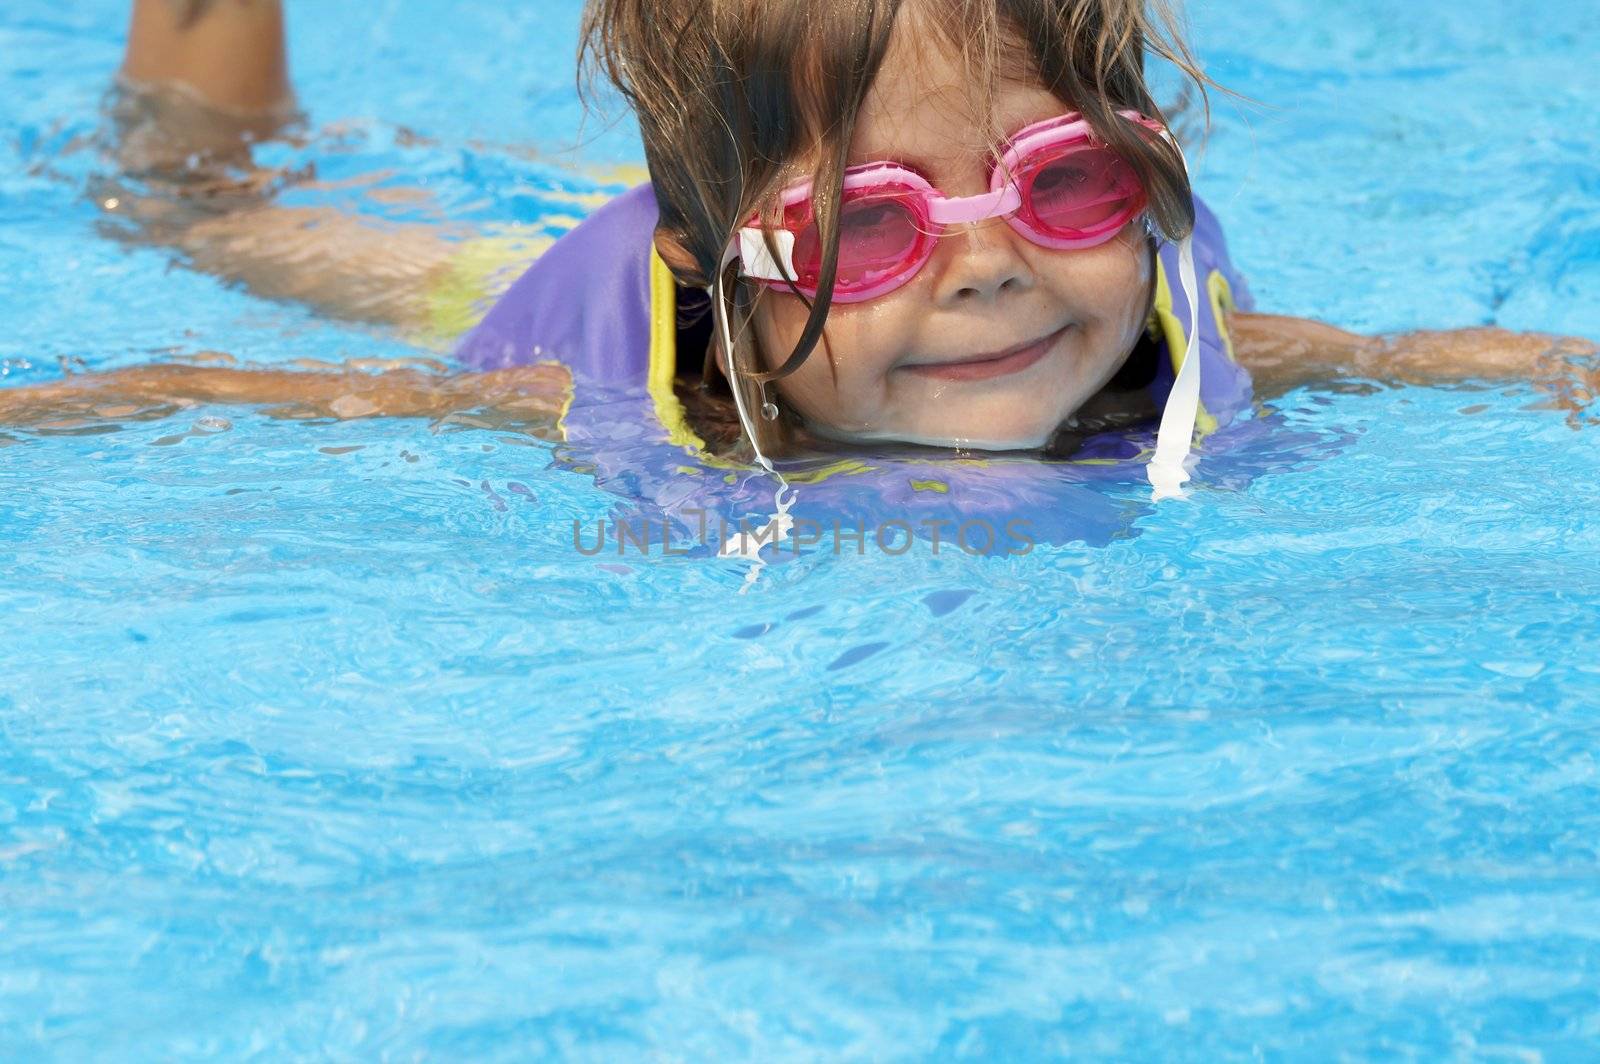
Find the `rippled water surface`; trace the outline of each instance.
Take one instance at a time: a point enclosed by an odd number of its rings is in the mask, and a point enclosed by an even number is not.
[[[91,435],[8,432],[0,460],[0,1057],[59,1058],[732,1059],[1369,1057],[1578,1060],[1600,1045],[1600,429],[1577,429],[1527,386],[1302,391],[1265,405],[1230,447],[1209,450],[1190,501],[1153,508],[1133,478],[1080,489],[1098,534],[1015,557],[815,555],[769,567],[744,595],[745,564],[702,557],[583,557],[571,532],[619,503],[546,445],[498,432],[404,420],[298,424],[235,408],[201,409]],[[1214,74],[1258,103],[1221,100],[1199,174],[1263,307],[1371,331],[1493,323],[1600,337],[1600,9],[1589,3],[1270,1],[1194,8],[1196,43]],[[628,126],[586,128],[570,82],[577,3],[306,2],[291,5],[298,86],[317,137],[263,154],[347,182],[326,200],[414,221],[425,209],[371,190],[423,183],[432,218],[480,225],[550,221],[593,168],[638,157]],[[257,362],[415,355],[416,341],[265,301],[106,238],[86,189],[102,164],[84,144],[121,44],[123,2],[10,0],[0,12],[0,369],[7,385],[215,349]]]

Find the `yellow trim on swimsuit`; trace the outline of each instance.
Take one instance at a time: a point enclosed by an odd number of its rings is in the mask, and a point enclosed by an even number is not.
[[[583,169],[584,175],[600,187],[588,192],[549,190],[543,195],[578,208],[577,213],[546,216],[537,227],[512,226],[492,227],[485,235],[465,240],[426,295],[422,326],[437,340],[452,340],[469,332],[531,263],[552,246],[557,238],[551,231],[575,227],[590,213],[615,197],[615,191],[647,182],[649,172],[633,163]]]
[[[554,244],[555,238],[543,231],[511,228],[466,241],[452,258],[443,274],[426,295],[425,326],[434,337],[446,340],[461,336],[472,329],[526,268]]]
[[[677,367],[677,326],[676,281],[670,270],[652,246],[649,265],[650,311],[650,344],[647,385],[658,421],[667,431],[670,442],[696,453],[705,452],[705,443],[688,424],[685,410],[674,389]]]
[[[1236,306],[1231,285],[1221,271],[1214,270],[1207,279],[1207,289],[1218,331],[1223,343],[1226,355],[1230,362],[1237,364],[1237,359],[1231,334],[1230,317]]]

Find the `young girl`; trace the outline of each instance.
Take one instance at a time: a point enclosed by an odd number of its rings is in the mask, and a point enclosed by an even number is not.
[[[637,111],[652,182],[611,202],[550,249],[512,248],[510,260],[538,258],[455,349],[472,374],[264,372],[229,367],[151,366],[0,393],[0,417],[15,423],[68,416],[126,416],[200,402],[262,403],[290,416],[440,416],[464,409],[580,441],[650,430],[700,460],[752,449],[758,457],[898,442],[974,451],[1150,461],[1158,490],[1176,487],[1194,434],[1221,429],[1257,395],[1341,376],[1424,382],[1471,378],[1542,378],[1576,410],[1597,382],[1583,343],[1483,329],[1369,340],[1312,322],[1253,314],[1214,217],[1194,197],[1182,154],[1144,77],[1147,52],[1175,63],[1204,86],[1161,0],[590,0],[584,49]],[[504,240],[453,242],[445,234],[272,205],[262,181],[213,180],[193,160],[235,167],[292,112],[278,0],[136,0],[119,107],[123,166],[136,175],[182,175],[181,193],[165,200],[129,194],[105,202],[202,269],[338,314],[420,328],[487,301],[509,261]]]

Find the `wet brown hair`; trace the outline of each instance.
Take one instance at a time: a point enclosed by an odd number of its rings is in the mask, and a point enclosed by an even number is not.
[[[1179,152],[1117,115],[1128,108],[1167,123],[1144,78],[1146,52],[1172,62],[1203,91],[1210,83],[1193,60],[1167,0],[588,0],[581,51],[588,76],[602,75],[619,90],[638,117],[660,217],[658,232],[686,253],[689,261],[671,263],[682,284],[710,286],[739,227],[753,215],[767,216],[797,163],[812,165],[817,216],[824,254],[818,295],[797,345],[774,371],[763,372],[747,322],[759,292],[736,281],[736,264],[723,280],[735,306],[712,309],[728,315],[736,349],[726,354],[748,410],[759,411],[763,383],[792,373],[822,340],[837,265],[839,192],[859,113],[885,58],[897,20],[912,16],[961,56],[980,100],[1022,62],[1063,104],[1082,113],[1100,137],[1129,161],[1148,191],[1150,218],[1168,238],[1179,239],[1193,230],[1191,187]],[[763,451],[781,446],[782,436],[755,415]],[[715,341],[706,358],[703,382],[713,380]]]

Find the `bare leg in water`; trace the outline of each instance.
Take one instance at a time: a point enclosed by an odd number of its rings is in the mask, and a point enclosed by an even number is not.
[[[303,302],[332,317],[422,330],[428,315],[427,295],[471,232],[419,225],[397,225],[327,209],[283,207],[272,200],[280,176],[254,167],[251,146],[293,128],[298,118],[287,69],[281,0],[136,0],[114,106],[116,160],[123,176],[94,190],[119,239],[171,246],[190,267],[235,281],[265,297]],[[143,366],[0,391],[0,423],[45,430],[98,421],[157,418],[205,402],[261,406],[274,416],[295,418],[405,416],[464,419],[474,413],[480,423],[543,434],[551,432],[571,386],[566,371],[551,365],[450,375],[443,364],[396,367],[353,364],[315,372],[243,368],[229,355],[208,352],[191,363]]]

